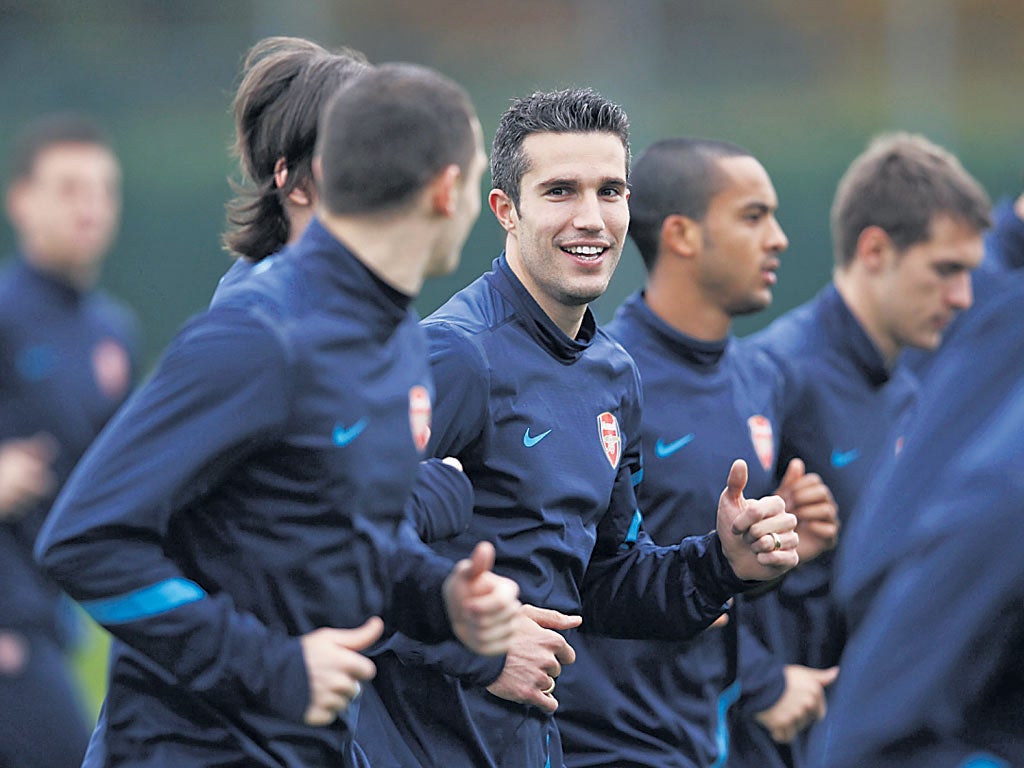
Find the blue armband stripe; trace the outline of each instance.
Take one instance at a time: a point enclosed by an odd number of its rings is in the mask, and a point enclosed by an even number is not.
[[[206,593],[199,585],[185,578],[172,578],[124,595],[82,602],[81,606],[97,623],[104,625],[124,623],[164,613],[185,604],[197,601],[206,597]]]
[[[1000,759],[988,754],[976,754],[970,756],[961,764],[961,768],[1009,768],[1009,764]]]
[[[636,542],[638,538],[640,529],[642,522],[642,515],[638,508],[634,513],[632,520],[625,539],[625,544],[631,544]]]
[[[721,693],[717,701],[717,722],[715,738],[718,751],[718,757],[711,768],[719,768],[725,764],[729,756],[729,733],[728,714],[731,707],[739,698],[741,691],[741,682],[737,679]]]
[[[644,471],[641,467],[636,473],[632,475],[632,484],[634,488],[639,485],[643,478]]]

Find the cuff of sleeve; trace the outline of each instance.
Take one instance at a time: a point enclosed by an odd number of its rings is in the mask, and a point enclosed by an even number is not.
[[[286,642],[276,649],[268,667],[271,673],[267,682],[267,699],[265,703],[272,711],[291,722],[302,723],[309,705],[311,693],[300,638],[289,638]]]
[[[713,531],[705,536],[708,541],[707,549],[714,578],[723,594],[723,603],[736,594],[742,593],[760,585],[761,581],[753,580],[743,580],[736,575],[728,561],[721,546],[721,542],[716,532]]]
[[[781,697],[785,691],[786,684],[783,671],[780,667],[770,676],[766,679],[759,680],[756,688],[747,691],[748,680],[742,681],[743,692],[736,705],[737,711],[754,714],[764,711],[774,705]]]

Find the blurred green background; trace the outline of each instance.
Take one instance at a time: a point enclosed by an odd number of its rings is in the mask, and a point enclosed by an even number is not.
[[[779,217],[790,239],[772,309],[739,322],[738,331],[745,334],[812,295],[829,278],[831,261],[827,217],[837,177],[875,132],[892,129],[918,130],[954,151],[995,197],[1019,192],[1024,161],[1024,4],[1017,0],[470,0],[194,0],[0,0],[0,146],[5,151],[19,124],[44,111],[75,108],[93,113],[112,131],[125,169],[125,206],[121,235],[105,269],[104,284],[136,307],[146,338],[145,361],[150,366],[182,322],[205,305],[230,259],[218,246],[234,163],[227,154],[232,129],[229,104],[242,56],[263,35],[292,34],[363,50],[373,62],[400,60],[430,64],[463,83],[473,95],[488,139],[509,99],[539,89],[588,84],[623,105],[631,116],[634,151],[670,134],[727,138],[753,150],[773,176],[782,203]],[[488,266],[501,247],[500,230],[486,209],[472,234],[457,274],[428,284],[416,306],[425,315]],[[621,300],[643,282],[643,267],[630,245],[609,291],[594,307],[600,320],[607,320]],[[102,640],[96,639],[80,664],[94,698],[102,688]],[[0,253],[8,253],[14,243],[7,227],[0,230]]]

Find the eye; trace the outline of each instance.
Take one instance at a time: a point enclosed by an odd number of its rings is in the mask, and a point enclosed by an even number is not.
[[[934,266],[935,272],[941,277],[950,277],[964,272],[966,269],[963,265],[952,263],[939,263]]]
[[[548,189],[545,194],[551,197],[566,197],[569,193],[569,189],[565,187],[560,186],[558,187],[553,187]]]
[[[612,186],[602,188],[600,193],[602,197],[614,199],[622,196],[622,190],[618,187]]]

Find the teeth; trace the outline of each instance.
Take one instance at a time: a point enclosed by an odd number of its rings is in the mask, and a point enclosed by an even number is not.
[[[593,246],[571,246],[564,249],[567,251],[575,255],[592,256],[600,254],[604,249],[603,247]]]

